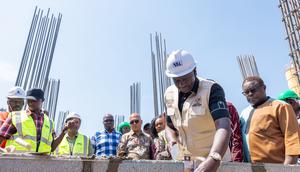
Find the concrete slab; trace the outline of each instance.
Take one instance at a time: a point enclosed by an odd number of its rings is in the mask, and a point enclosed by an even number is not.
[[[166,172],[183,172],[183,163],[174,161],[158,161],[142,160],[138,161],[126,160],[84,160],[76,158],[69,159],[63,158],[56,158],[48,156],[32,156],[28,157],[16,156],[17,157],[9,156],[0,156],[0,172],[62,172],[66,172],[70,171],[75,172],[134,172],[132,171],[155,172],[159,171]]]
[[[69,157],[60,158],[49,156],[36,156],[9,155],[0,155],[0,172],[66,172],[70,171],[75,172],[140,172],[138,171],[147,172],[183,172],[183,163],[175,161],[160,161],[142,160],[138,161],[126,160],[92,160],[76,158],[67,158]],[[300,172],[300,166],[284,166],[280,164],[260,164],[240,163],[222,162],[218,172]]]

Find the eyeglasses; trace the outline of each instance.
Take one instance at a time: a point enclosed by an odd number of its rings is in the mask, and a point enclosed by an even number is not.
[[[260,85],[255,87],[242,92],[243,95],[246,96],[250,94],[250,93],[254,93],[253,94],[257,92],[261,86]]]
[[[139,122],[139,120],[134,120],[130,121],[131,126],[133,124],[138,124]]]

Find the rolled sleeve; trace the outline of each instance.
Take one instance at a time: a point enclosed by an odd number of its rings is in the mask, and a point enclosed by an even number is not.
[[[127,140],[127,138],[128,140],[127,135],[123,135],[120,140],[120,142],[117,148],[117,156],[120,157],[124,157],[126,152]]]
[[[52,131],[51,131],[53,139],[56,138],[57,135],[56,134],[55,130],[53,128]]]
[[[283,104],[279,109],[279,115],[278,117],[279,123],[281,130],[284,135],[285,153],[285,155],[300,155],[300,148],[299,127],[297,121],[296,116],[291,106],[287,104]]]
[[[229,118],[229,114],[226,103],[224,90],[223,89],[219,84],[216,83],[212,85],[210,94],[209,103],[209,108],[212,116],[215,122],[218,119],[225,117]]]
[[[9,115],[6,120],[4,122],[0,129],[0,136],[1,136],[7,139],[11,138],[17,131],[16,127],[12,124],[12,119]]]
[[[92,144],[91,139],[89,141],[88,151],[89,150],[88,152],[88,156],[92,156],[95,152]]]
[[[93,153],[96,153],[96,136],[92,136],[90,140],[91,142],[90,141],[93,151]]]
[[[230,141],[229,146],[231,149],[231,153],[232,161],[237,162],[241,162],[243,161],[242,148],[242,138],[240,126],[239,116],[237,111],[235,107],[231,103],[227,102],[227,104],[231,119],[231,127],[232,133]]]

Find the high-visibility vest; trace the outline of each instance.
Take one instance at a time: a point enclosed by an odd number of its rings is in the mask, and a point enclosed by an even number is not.
[[[83,156],[88,156],[89,148],[89,143],[90,141],[88,137],[84,135],[78,133],[77,137],[73,146],[73,150],[71,151],[70,148],[69,143],[67,139],[67,136],[65,135],[62,141],[56,150],[56,154],[59,155],[71,155],[71,153],[72,151],[72,155]]]
[[[0,128],[8,116],[9,112],[0,112]],[[6,142],[5,140],[3,141],[2,142],[0,145],[1,148],[5,148]]]
[[[18,111],[10,113],[10,114],[12,118],[12,124],[16,127],[17,131],[13,136],[11,139],[7,140],[7,146],[11,145],[15,146],[17,152],[51,152],[51,145],[53,140],[52,131],[54,127],[54,125],[47,115],[43,114],[44,118],[43,125],[41,133],[40,143],[37,151],[37,147],[38,144],[37,139],[37,132],[35,124],[32,117],[29,115],[27,115],[26,111]],[[16,143],[15,139],[19,137],[31,145],[31,151],[26,148]]]

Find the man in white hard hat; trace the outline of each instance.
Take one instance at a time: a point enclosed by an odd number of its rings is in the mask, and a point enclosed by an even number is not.
[[[80,156],[88,156],[93,154],[91,143],[89,137],[79,133],[78,131],[80,127],[81,123],[81,118],[79,114],[72,112],[67,115],[65,122],[65,126],[66,125],[71,122],[74,123],[73,127],[69,128],[66,132],[66,134],[63,139],[62,141],[56,150],[57,155],[61,155]]]
[[[25,96],[25,91],[20,87],[16,86],[12,88],[8,91],[7,98],[7,103],[8,107],[6,112],[0,112],[0,128],[6,119],[7,119],[9,112],[15,111],[19,111],[23,109]],[[3,148],[5,147],[6,141],[2,141],[4,142],[0,144],[0,147]]]
[[[171,53],[167,59],[166,70],[165,72],[167,76],[173,79],[174,85],[168,87],[165,93],[165,102],[167,109],[167,117],[170,118],[174,126],[178,132],[178,137],[170,127],[166,127],[167,139],[168,137],[171,148],[177,143],[179,151],[178,160],[184,160],[185,164],[185,170],[188,171],[195,169],[195,171],[208,171],[213,172],[217,170],[224,155],[228,147],[231,131],[229,114],[226,103],[224,91],[220,85],[213,81],[197,77],[196,66],[196,62],[189,52],[182,50],[176,50]],[[200,158],[202,162],[196,161]],[[195,167],[193,162],[197,164]]]
[[[25,91],[20,87],[16,86],[16,87],[11,88],[8,93],[7,98],[8,111],[10,112],[15,111],[19,111],[23,109],[24,103],[24,99],[26,98]]]

